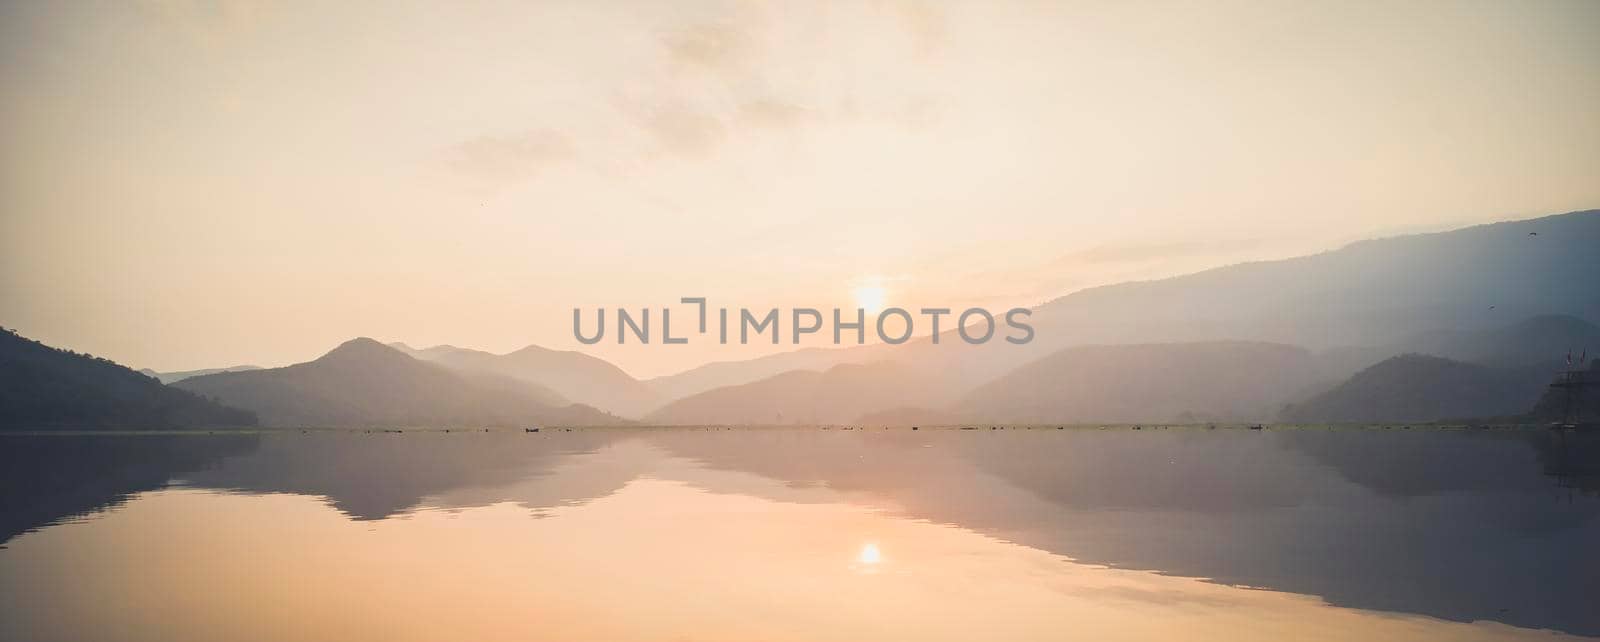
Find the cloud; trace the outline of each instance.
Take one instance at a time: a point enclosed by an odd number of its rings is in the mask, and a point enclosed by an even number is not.
[[[847,12],[868,12],[877,29],[864,32],[829,27],[828,14],[804,5],[737,4],[728,12],[696,21],[666,26],[654,33],[657,58],[636,66],[622,82],[612,83],[611,111],[587,114],[572,136],[550,129],[536,129],[509,135],[485,135],[455,145],[449,149],[449,164],[458,173],[496,184],[524,180],[557,163],[575,160],[594,161],[642,152],[645,158],[705,159],[744,137],[795,131],[841,121],[875,121],[919,130],[939,121],[941,98],[927,88],[893,73],[925,51],[943,46],[947,24],[940,10],[911,0],[850,7]],[[871,69],[886,82],[859,83],[834,56],[859,49],[872,51]],[[882,42],[897,42],[898,46],[874,47]]]
[[[947,21],[942,10],[931,3],[917,0],[906,0],[898,2],[895,6],[903,27],[912,39],[919,53],[926,55],[944,47],[948,40]]]
[[[726,128],[721,119],[714,114],[677,102],[666,102],[648,110],[643,116],[643,125],[661,146],[671,153],[683,156],[698,157],[707,155],[721,143],[726,134]]]
[[[739,106],[739,122],[754,127],[774,129],[787,129],[801,125],[820,116],[816,111],[795,103],[774,98],[760,98],[745,102]]]
[[[727,23],[707,23],[694,25],[667,34],[661,39],[669,57],[676,62],[688,65],[716,69],[725,69],[737,65],[752,54],[754,40],[748,31]]]
[[[572,159],[575,155],[574,147],[566,136],[558,131],[543,129],[498,136],[482,136],[465,141],[450,148],[448,161],[452,168],[464,175],[496,183],[511,182],[531,177],[549,166]]]
[[[631,101],[649,108],[629,108],[666,149],[680,154],[702,155],[747,130],[788,130],[840,120],[874,120],[920,129],[937,121],[942,103],[934,91],[901,72],[948,44],[949,23],[942,9],[917,0],[894,0],[880,4],[853,5],[824,11],[809,5],[743,3],[712,19],[678,26],[659,33],[659,44],[673,73],[652,80],[657,95]],[[860,73],[881,78],[879,82],[861,83],[853,75]],[[839,24],[875,25],[867,30],[840,28]],[[849,63],[840,66],[842,54]]]

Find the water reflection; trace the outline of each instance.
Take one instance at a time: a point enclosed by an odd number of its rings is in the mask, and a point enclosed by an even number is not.
[[[89,437],[28,437],[0,435],[0,546],[20,534],[38,527],[84,516],[121,504],[135,493],[162,488],[172,477],[202,468],[227,456],[251,452],[258,446],[256,435],[198,436],[168,435],[112,435]]]
[[[575,637],[656,638],[664,625],[691,638],[786,637],[761,626],[820,607],[842,609],[835,629],[795,630],[797,638],[899,636],[924,624],[861,610],[886,603],[944,624],[922,632],[931,638],[998,637],[962,624],[1010,627],[1016,638],[1096,630],[1112,637],[1197,637],[1193,631],[1232,629],[1229,638],[1335,631],[1354,637],[1494,637],[1518,632],[1482,621],[1600,636],[1593,596],[1600,594],[1599,437],[1540,431],[1099,431],[671,431],[610,430],[530,435],[519,433],[3,438],[5,537],[89,511],[126,504],[93,520],[16,537],[0,555],[0,602],[20,606],[46,588],[75,614],[129,598],[114,589],[139,565],[128,556],[187,561],[185,574],[141,567],[149,586],[203,586],[218,573],[261,573],[340,591],[371,591],[373,582],[397,580],[422,597],[382,594],[395,608],[360,602],[407,625],[401,637],[514,638],[522,615],[558,604],[573,610],[543,616]],[[407,621],[397,611],[424,597],[477,618],[468,635]],[[88,630],[60,633],[69,618],[0,610],[30,623],[26,639],[105,637]],[[631,629],[577,621],[605,600],[621,605]],[[218,625],[251,609],[214,595],[204,598]],[[124,611],[110,623],[146,622],[154,640],[176,636],[151,616]],[[67,568],[104,573],[105,587],[56,580]],[[1464,623],[1370,617],[1333,606],[1421,615]],[[347,638],[385,637],[358,617]],[[297,596],[273,595],[313,614],[327,611]],[[956,595],[989,606],[981,614],[962,611]],[[280,638],[314,636],[266,627]],[[459,604],[462,590],[483,603]],[[202,599],[174,589],[166,598]],[[1284,592],[1241,591],[1232,584]]]
[[[1600,501],[1553,484],[1559,477],[1594,488],[1594,469],[1551,467],[1561,462],[1596,462],[1600,443],[1595,435],[1498,431],[1165,431],[1033,431],[867,434],[855,439],[808,439],[792,434],[768,434],[737,441],[690,433],[661,439],[673,452],[721,467],[747,470],[796,484],[818,483],[900,508],[908,516],[957,525],[1084,561],[1321,596],[1337,605],[1417,613],[1460,621],[1491,620],[1600,636],[1600,613],[1591,607],[1600,589]]]

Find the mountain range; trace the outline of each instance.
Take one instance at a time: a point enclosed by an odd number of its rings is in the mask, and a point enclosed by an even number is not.
[[[189,378],[218,373],[258,370],[262,367],[251,365],[242,365],[222,368],[214,368],[183,371],[159,372],[147,368],[138,370],[143,374],[155,378],[164,384],[169,384]]]
[[[457,372],[433,363],[421,361],[372,339],[358,337],[343,344],[314,361],[278,368],[211,374],[177,381],[175,387],[218,399],[224,403],[256,412],[268,426],[358,427],[367,426],[484,426],[513,427],[539,423],[582,424],[617,424],[618,418],[588,406],[573,404],[547,388],[495,374]]]
[[[894,362],[878,362],[869,364],[839,364],[825,371],[793,370],[754,382],[706,391],[673,402],[647,416],[645,423],[669,425],[760,424],[840,424],[854,422],[863,414],[887,408],[918,405],[927,401],[928,377]]]
[[[1234,265],[1166,279],[1104,286],[1075,292],[1032,308],[1036,339],[1024,346],[1002,344],[968,345],[947,332],[936,345],[926,336],[898,346],[879,345],[803,350],[743,361],[714,363],[647,382],[668,400],[728,386],[745,384],[792,370],[823,371],[838,364],[894,361],[911,370],[940,374],[927,383],[930,398],[959,399],[1019,367],[1069,347],[1233,341],[1267,342],[1304,347],[1315,354],[1313,388],[1329,389],[1346,378],[1389,357],[1411,352],[1442,352],[1452,358],[1503,365],[1521,361],[1548,361],[1583,343],[1581,326],[1600,320],[1600,294],[1583,275],[1600,274],[1600,211],[1588,210],[1533,219],[1475,226],[1452,231],[1363,241],[1317,255]],[[1486,336],[1491,331],[1518,333],[1534,341]],[[1541,329],[1514,325],[1538,319],[1555,325]]]
[[[0,429],[180,429],[254,426],[258,419],[253,413],[222,405],[211,399],[162,385],[158,380],[104,359],[53,348],[3,329],[0,333]]]
[[[1488,379],[1513,389],[1486,405],[1479,399],[1393,410],[1411,421],[1479,416],[1486,409],[1501,417],[1526,412],[1571,349],[1600,344],[1600,296],[1581,275],[1600,273],[1600,209],[1478,227],[1363,242],[1313,256],[1230,266],[1174,278],[1093,288],[1050,301],[1033,310],[1037,339],[1027,346],[970,346],[947,335],[936,345],[926,337],[903,345],[801,350],[740,362],[715,363],[649,382],[654,387],[703,399],[708,390],[730,407],[749,407],[755,399],[803,396],[804,390],[827,386],[829,367],[895,361],[901,371],[937,374],[919,379],[920,397],[895,390],[863,417],[882,421],[896,417],[1036,421],[1270,420],[1290,416],[1309,421],[1335,421],[1354,416],[1339,407],[1371,401],[1372,381],[1344,385],[1353,376],[1368,378],[1417,367],[1415,359],[1372,371],[1373,366],[1407,353],[1429,354],[1480,367]],[[1449,369],[1416,370],[1418,384],[1447,387]],[[1255,391],[1241,392],[1205,375],[1209,369]],[[1241,340],[1277,342],[1277,353],[1248,349]],[[793,370],[816,371],[823,377],[767,379]],[[742,420],[770,422],[777,414],[754,412]],[[782,393],[771,388],[787,380],[798,389]],[[1340,394],[1310,402],[1343,386]]]
[[[1344,423],[1423,422],[1516,416],[1529,412],[1553,377],[1542,369],[1499,368],[1421,354],[1407,354],[1388,359],[1358,373],[1335,388],[1285,409],[1282,419],[1297,423]]]
[[[1426,422],[1459,419],[1508,419],[1526,415],[1560,372],[1567,367],[1566,359],[1587,346],[1600,346],[1600,327],[1571,316],[1543,315],[1499,328],[1473,332],[1462,331],[1422,333],[1403,343],[1367,353],[1413,351],[1388,358],[1358,372],[1339,385],[1287,407],[1281,416],[1286,421],[1352,423],[1394,421]]]
[[[548,389],[573,402],[594,406],[627,417],[638,417],[661,404],[661,399],[654,390],[607,361],[580,352],[551,350],[534,345],[503,355],[445,345],[416,350],[403,343],[391,343],[390,346],[415,358],[445,366],[459,372],[497,374],[522,381],[542,389]]]
[[[1589,361],[1587,369],[1571,371],[1564,375],[1564,383],[1587,383],[1576,387],[1549,387],[1535,405],[1528,418],[1539,422],[1600,422],[1600,358]]]
[[[1074,423],[1168,421],[1176,422],[1253,421],[1274,417],[1283,403],[1315,382],[1314,358],[1307,350],[1289,345],[1247,342],[1198,342],[1190,343],[1076,347],[1063,349],[1012,371],[965,396],[951,410],[969,420],[1020,423],[1070,422]]]
[[[641,381],[596,356],[531,346],[504,355],[445,345],[421,349],[358,338],[311,362],[281,368],[157,373],[176,387],[257,414],[266,425],[518,425],[526,423],[613,423],[638,418],[654,423],[845,423],[863,420],[1085,422],[1204,421],[1420,421],[1527,413],[1570,350],[1600,346],[1600,293],[1585,275],[1600,273],[1600,209],[1364,242],[1310,256],[1229,266],[1173,278],[1090,288],[1033,307],[1033,343],[969,345],[947,332],[936,342],[926,336],[904,344],[805,349],[748,360],[708,364],[673,375]]]

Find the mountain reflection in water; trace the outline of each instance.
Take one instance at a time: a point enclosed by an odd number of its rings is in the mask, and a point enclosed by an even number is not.
[[[253,621],[282,584],[325,586],[333,603],[292,607],[310,619],[319,608],[348,622],[345,639],[393,637],[372,627],[404,621],[393,608],[361,603],[371,575],[417,573],[407,591],[470,611],[440,617],[476,619],[480,638],[517,630],[519,623],[457,602],[469,593],[483,605],[544,599],[569,611],[540,615],[552,637],[637,638],[677,625],[686,638],[770,638],[789,608],[844,608],[832,628],[788,632],[798,638],[904,637],[910,612],[937,638],[981,621],[990,637],[1058,637],[1063,631],[1167,637],[1209,630],[1232,638],[1338,632],[1355,637],[1493,637],[1518,635],[1518,627],[1600,636],[1600,550],[1600,436],[1539,430],[1109,430],[905,431],[615,429],[541,433],[295,434],[0,437],[0,638],[69,639],[107,635],[88,616],[139,591],[153,591],[172,604],[206,605],[209,615],[130,611],[101,623],[159,639],[185,634],[199,640],[261,625],[264,638],[310,636]],[[579,624],[588,593],[613,603],[616,622]],[[207,567],[227,567],[235,593],[208,586]],[[1368,609],[1480,625],[1366,617]],[[160,554],[168,564],[145,569],[141,560]]]

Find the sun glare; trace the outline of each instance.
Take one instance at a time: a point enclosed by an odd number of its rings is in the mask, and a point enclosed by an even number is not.
[[[875,314],[884,308],[886,293],[886,288],[880,284],[874,283],[868,283],[857,287],[851,292],[856,306],[863,309],[869,314]]]
[[[858,555],[857,561],[861,564],[868,565],[875,565],[881,562],[881,554],[877,543],[867,543],[862,548]]]

